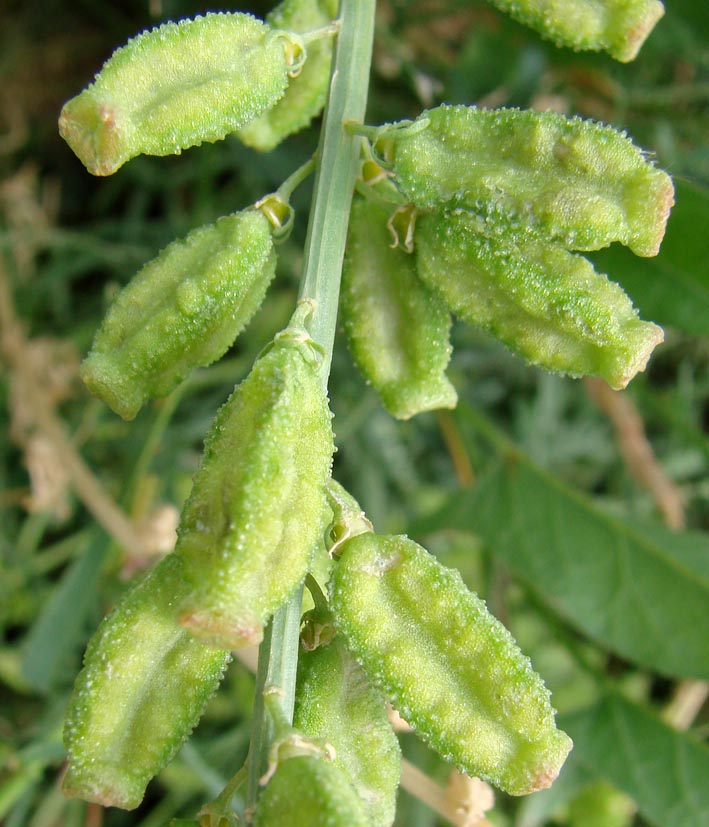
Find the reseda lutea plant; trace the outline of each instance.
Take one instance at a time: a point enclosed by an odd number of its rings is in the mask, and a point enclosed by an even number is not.
[[[245,821],[259,825],[392,825],[402,757],[384,705],[389,700],[430,746],[458,768],[519,796],[547,787],[556,777],[573,744],[556,726],[549,692],[509,633],[455,573],[407,537],[378,536],[354,499],[331,478],[333,438],[326,391],[343,266],[343,319],[354,361],[393,416],[405,420],[422,411],[456,406],[457,394],[447,375],[451,313],[488,330],[532,363],[575,376],[596,375],[621,388],[643,367],[663,331],[639,319],[626,294],[578,253],[620,242],[642,256],[656,255],[673,198],[672,182],[627,137],[608,127],[551,113],[440,106],[407,123],[363,125],[373,33],[373,0],[285,0],[263,21],[242,13],[220,13],[164,25],[132,40],[111,57],[90,87],[63,107],[59,130],[92,173],[107,176],[137,154],[167,155],[233,133],[258,150],[269,150],[326,108],[316,160],[293,173],[276,192],[172,243],[142,269],[110,307],[81,371],[87,386],[121,416],[130,420],[147,400],[167,394],[196,366],[205,366],[223,355],[260,305],[275,272],[277,245],[293,223],[290,194],[314,168],[316,176],[300,296],[289,326],[273,339],[215,417],[181,522],[176,549],[126,594],[92,639],[66,715],[67,794],[126,809],[139,805],[148,782],[170,761],[199,718],[234,649],[261,641],[253,736],[247,763],[200,815],[202,825],[236,820],[229,804],[242,782],[246,787]],[[620,4],[576,1],[573,47],[605,49],[628,60],[659,15],[656,0]],[[508,4],[517,16],[563,42],[573,12],[532,0]],[[303,582],[316,607],[301,619]],[[591,12],[606,7],[603,27]]]

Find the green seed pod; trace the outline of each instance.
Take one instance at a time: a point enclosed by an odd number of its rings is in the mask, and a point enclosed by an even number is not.
[[[223,355],[259,307],[275,271],[276,260],[270,223],[259,210],[247,210],[219,219],[216,223],[195,229],[184,239],[173,242],[143,268],[119,294],[107,314],[95,338],[92,350],[82,365],[81,375],[88,388],[125,419],[132,419],[147,399],[168,394],[194,367],[207,365]]]
[[[465,211],[421,215],[416,232],[418,272],[423,281],[438,292],[452,310],[465,320],[486,329],[533,364],[574,376],[598,375],[616,389],[625,387],[637,372],[643,370],[654,347],[664,339],[662,329],[651,323],[642,321],[621,287],[595,271],[589,260],[531,234],[498,233],[485,221]]]
[[[635,818],[637,807],[631,798],[605,781],[601,780],[593,783],[586,787],[572,799],[569,806],[568,821],[569,827],[630,827],[636,822]]]
[[[320,542],[329,515],[324,489],[330,470],[333,445],[330,413],[320,379],[319,363],[312,345],[303,339],[304,331],[289,330],[279,336],[218,413],[205,443],[205,454],[183,513],[175,552],[185,561],[186,573],[193,590],[183,604],[180,622],[205,641],[228,648],[261,641],[264,623],[306,575],[316,545]]]
[[[138,154],[165,156],[205,142],[215,142],[236,131],[275,104],[283,95],[290,72],[296,71],[305,51],[297,36],[275,30],[252,16],[240,13],[210,13],[191,20],[165,24],[134,38],[113,54],[88,88],[64,105],[59,122],[60,133],[90,172],[96,175],[109,175]]]
[[[177,623],[177,607],[186,590],[181,561],[171,554],[123,597],[114,610],[103,622],[87,647],[83,669],[77,679],[67,712],[64,734],[70,764],[62,786],[66,795],[131,810],[141,803],[147,783],[170,761],[198,721],[209,697],[216,690],[230,657],[230,653],[209,647],[198,641]]]
[[[401,769],[401,760],[398,740],[389,722],[383,697],[369,682],[363,671],[346,648],[338,635],[332,642],[311,651],[300,652],[293,725],[308,737],[323,739],[335,748],[335,764],[344,771],[360,797],[372,827],[389,827],[394,822],[396,795]]]
[[[464,772],[481,777],[513,795],[523,795],[551,785],[572,745],[567,735],[556,728],[548,690],[503,625],[487,612],[484,602],[466,588],[458,572],[444,567],[419,545],[405,537],[364,533],[346,542],[332,581],[332,607],[337,627],[372,680],[382,687],[394,706],[427,742]]]
[[[415,258],[400,249],[391,247],[391,236],[387,226],[388,212],[377,204],[358,198],[353,201],[342,280],[341,310],[351,353],[360,371],[378,392],[386,409],[398,419],[407,419],[420,412],[440,408],[454,408],[457,402],[457,394],[445,374],[451,353],[450,338],[451,317],[446,307],[417,277]]]
[[[657,0],[565,0],[490,0],[493,4],[522,23],[531,27],[560,46],[568,46],[576,50],[603,50],[619,61],[626,62],[633,60],[647,37],[664,13],[664,5]]]
[[[287,759],[280,764],[258,800],[253,827],[336,827],[370,827],[361,802],[343,771],[333,763],[319,756],[307,755]]]
[[[288,136],[306,127],[323,110],[328,90],[334,41],[332,35],[308,42],[307,60],[298,76],[291,81],[284,95],[277,104],[239,131],[239,137],[247,145],[264,152],[272,149]],[[267,23],[276,28],[301,33],[326,26],[337,16],[338,0],[284,0],[266,17]]]
[[[423,113],[411,128],[384,127],[376,146],[391,157],[396,183],[407,198],[420,208],[459,207],[537,229],[543,235],[573,250],[596,250],[618,241],[630,247],[638,256],[654,256],[658,251],[674,196],[672,181],[667,174],[651,165],[645,154],[624,135],[611,127],[578,118],[570,119],[556,113],[513,110],[488,110],[463,106],[442,106]]]

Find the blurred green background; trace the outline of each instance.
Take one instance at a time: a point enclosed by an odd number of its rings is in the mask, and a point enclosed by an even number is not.
[[[578,747],[554,790],[521,802],[499,796],[487,818],[496,825],[699,827],[709,822],[707,717],[701,694],[709,673],[706,650],[709,588],[709,133],[709,9],[697,0],[675,0],[633,64],[556,48],[483,3],[448,0],[380,0],[368,123],[408,118],[439,102],[544,108],[601,119],[626,131],[676,178],[677,200],[661,255],[648,261],[613,248],[594,255],[599,267],[625,286],[645,317],[666,326],[666,340],[620,402],[597,387],[531,369],[486,335],[457,324],[451,374],[462,401],[457,411],[398,423],[384,413],[373,391],[356,375],[339,335],[330,391],[338,448],[334,473],[359,499],[380,532],[407,532],[456,567],[512,630],[547,680]],[[109,179],[91,178],[57,134],[60,105],[87,84],[113,49],[138,32],[161,22],[216,9],[180,0],[113,2],[5,1],[0,7],[0,749],[0,822],[12,827],[162,826],[174,815],[190,816],[239,767],[248,746],[253,682],[247,667],[235,663],[194,737],[153,784],[141,808],[129,814],[63,799],[58,787],[63,764],[61,717],[87,638],[131,578],[151,561],[112,542],[89,512],[98,486],[157,550],[168,547],[177,509],[188,493],[204,434],[215,412],[295,306],[310,188],[297,191],[295,232],[279,251],[279,276],[259,314],[221,363],[196,373],[168,399],[151,404],[132,423],[124,423],[83,389],[76,370],[110,299],[144,262],[174,238],[263,197],[311,155],[317,143],[317,124],[263,156],[230,139],[168,158],[136,158]],[[444,785],[449,769],[409,733],[401,736],[407,758]],[[414,796],[402,791],[397,825],[418,827],[447,823]],[[522,466],[529,488],[521,489],[505,468],[512,455]],[[72,456],[81,455],[94,474],[77,486]],[[222,5],[264,16],[270,3]]]

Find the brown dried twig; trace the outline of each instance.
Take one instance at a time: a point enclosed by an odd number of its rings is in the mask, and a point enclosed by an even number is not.
[[[612,390],[603,380],[594,378],[585,380],[589,395],[608,418],[614,429],[619,450],[630,472],[639,484],[647,489],[666,523],[671,528],[678,530],[685,526],[684,506],[681,495],[676,485],[668,476],[657,459],[647,438],[642,418],[630,397],[625,392]]]

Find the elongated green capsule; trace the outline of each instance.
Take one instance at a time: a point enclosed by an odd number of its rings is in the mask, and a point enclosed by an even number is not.
[[[261,151],[270,151],[288,136],[306,127],[323,110],[329,85],[334,39],[331,35],[309,42],[307,48],[307,59],[298,76],[291,80],[281,100],[273,107],[239,131],[239,137],[245,144]],[[299,33],[327,26],[337,16],[338,0],[284,0],[267,16],[266,21],[273,27]]]
[[[578,118],[568,118],[553,112],[522,111],[511,109],[489,110],[463,106],[443,106],[424,112],[414,123],[414,128],[403,129],[395,125],[383,131],[378,143],[391,157],[396,182],[405,196],[420,208],[462,208],[537,229],[542,234],[572,250],[596,250],[618,240],[639,256],[652,256],[657,254],[675,193],[670,177],[647,161],[647,156],[624,135],[611,127]]]
[[[389,827],[394,822],[396,795],[401,769],[400,746],[388,718],[383,697],[369,682],[364,672],[346,648],[338,635],[330,643],[310,651],[300,652],[293,725],[309,737],[323,739],[335,748],[335,764],[344,771],[361,799],[371,827]]]
[[[253,823],[255,827],[336,827],[370,827],[362,804],[344,772],[332,762],[318,756],[305,755],[288,759],[279,764],[274,774],[259,798]]]
[[[387,228],[388,212],[378,205],[357,197],[353,203],[342,280],[341,310],[351,353],[362,374],[376,389],[389,413],[400,419],[407,419],[420,412],[440,408],[454,408],[457,402],[457,394],[445,374],[451,353],[450,337],[451,317],[445,305],[417,278],[415,258],[401,249],[391,249],[391,236]]]
[[[630,827],[635,821],[637,806],[631,798],[605,781],[599,780],[587,786],[571,800],[569,807],[568,820],[569,827]]]
[[[619,61],[626,62],[633,60],[647,37],[664,13],[664,5],[658,0],[490,0],[493,4],[519,21],[533,28],[560,46],[568,46],[576,50],[603,50]]]
[[[189,20],[166,24],[137,36],[113,54],[87,89],[64,105],[59,122],[60,133],[90,172],[96,175],[109,175],[138,154],[165,156],[205,142],[215,142],[236,131],[272,106],[282,97],[288,82],[288,75],[304,58],[304,50],[296,35],[275,30],[252,16],[240,13],[211,13]]]
[[[81,368],[82,378],[91,391],[125,419],[132,419],[146,400],[168,394],[194,367],[207,365],[223,355],[259,307],[275,271],[276,261],[270,223],[259,210],[248,210],[221,218],[215,223],[195,229],[184,239],[173,242],[154,259],[145,265],[116,298],[96,335],[92,349]]]
[[[172,758],[198,721],[209,697],[216,690],[231,654],[204,645],[177,623],[177,609],[186,589],[180,560],[171,554],[139,583],[127,592],[90,641],[67,711],[64,734],[70,764],[62,786],[66,795],[131,810],[140,804],[147,784]]]
[[[192,591],[182,605],[181,622],[195,634],[214,645],[230,648],[261,641],[264,623],[304,577],[328,518],[324,488],[330,471],[333,448],[331,417],[319,374],[319,363],[312,345],[296,330],[280,334],[218,413],[205,442],[205,454],[183,513],[175,553],[183,559]]]
[[[403,536],[379,536],[366,532],[346,542],[332,581],[332,607],[337,626],[372,680],[379,685],[407,722],[445,758],[470,775],[477,775],[513,795],[523,795],[551,785],[572,745],[567,735],[556,728],[548,690],[503,625],[487,612],[484,602],[466,588],[458,572],[444,567],[419,545]]]
[[[418,272],[423,281],[436,290],[452,310],[464,319],[489,331],[529,361],[551,370],[576,376],[599,375],[615,389],[624,388],[637,372],[643,370],[654,347],[664,339],[662,329],[651,323],[642,321],[621,287],[595,271],[590,261],[531,233],[521,234],[496,232],[489,223],[469,213],[457,211],[421,216],[417,224],[416,241]]]

